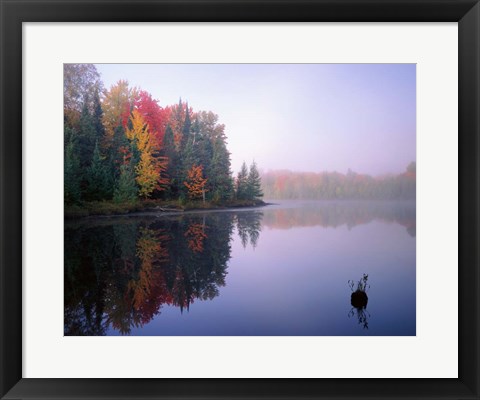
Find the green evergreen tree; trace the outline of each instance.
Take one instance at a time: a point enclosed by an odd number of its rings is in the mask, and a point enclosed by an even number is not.
[[[135,182],[135,174],[134,169],[131,163],[123,164],[120,168],[120,175],[115,189],[114,194],[113,200],[117,203],[132,202],[136,201],[137,197],[138,189]]]
[[[130,144],[125,134],[125,130],[122,126],[118,126],[114,131],[112,146],[108,149],[109,153],[108,157],[111,170],[110,173],[113,182],[118,180],[120,172],[120,166],[123,164],[125,155],[130,148]]]
[[[162,155],[167,158],[168,162],[166,174],[170,180],[170,184],[165,192],[165,195],[170,198],[177,198],[179,190],[180,185],[179,172],[179,159],[174,140],[174,135],[170,125],[167,125],[165,132],[163,144]]]
[[[200,111],[195,114],[195,118],[192,128],[193,143],[195,143],[196,164],[204,166],[204,176],[208,179],[206,187],[208,199],[218,203],[224,202],[232,198],[234,194],[234,185],[231,171],[230,154],[227,149],[225,130],[225,126],[218,123],[218,116],[210,111]]]
[[[97,141],[95,147],[91,164],[88,170],[87,177],[88,184],[87,188],[86,199],[89,200],[104,200],[108,198],[110,194],[109,188],[109,184],[108,173],[103,161],[103,159],[100,153],[99,147]]]
[[[182,148],[185,148],[190,140],[192,124],[191,123],[190,115],[188,106],[188,102],[186,103],[185,114],[185,119],[183,124],[182,133]],[[182,104],[180,99],[180,103],[179,106],[182,107]]]
[[[228,151],[224,140],[216,139],[214,144],[212,161],[211,162],[210,173],[211,177],[208,183],[210,184],[209,189],[213,200],[217,202],[221,202],[229,200],[233,197],[233,182],[231,172],[230,154]]]
[[[79,128],[77,138],[77,148],[80,165],[83,170],[85,170],[90,166],[97,136],[93,119],[88,108],[89,101],[88,96],[85,96],[85,100],[83,105],[79,123]]]
[[[181,164],[180,172],[178,182],[179,180],[179,189],[180,195],[182,199],[187,197],[187,190],[183,183],[187,178],[188,173],[193,165],[198,165],[199,163],[198,156],[196,151],[197,147],[194,143],[191,137],[192,125],[189,111],[188,107],[188,103],[186,103],[186,113],[182,131],[181,145],[180,152],[181,156],[180,160]],[[181,101],[180,104],[181,107]]]
[[[135,171],[135,168],[138,164],[140,160],[141,156],[141,153],[138,148],[138,140],[139,139],[135,138],[130,142],[130,151],[131,157],[130,162],[132,166],[132,167]]]
[[[244,200],[248,198],[248,187],[247,183],[248,179],[248,170],[245,162],[243,162],[241,169],[237,176],[236,185],[236,198],[240,200]]]
[[[103,118],[103,111],[101,105],[98,89],[94,92],[93,105],[93,112],[92,116],[93,124],[95,131],[96,141],[100,142],[104,139],[105,131],[102,120]]]
[[[250,167],[249,173],[247,179],[247,198],[253,200],[258,198],[263,197],[263,193],[261,189],[261,180],[259,172],[256,165],[255,161],[253,161]]]
[[[80,186],[80,163],[76,154],[75,141],[75,133],[69,133],[69,140],[65,150],[64,161],[64,202],[69,205],[78,203],[81,197]]]
[[[76,132],[75,128],[71,128],[65,120],[64,123],[64,152],[65,152],[68,145],[70,143],[74,135],[76,138]]]

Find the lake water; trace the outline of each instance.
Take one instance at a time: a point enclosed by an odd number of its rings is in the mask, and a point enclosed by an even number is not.
[[[277,204],[255,209],[184,213],[180,215],[150,215],[88,219],[65,223],[64,318],[64,335],[329,335],[416,335],[416,212],[414,203],[376,202],[276,202]],[[364,273],[368,275],[368,303],[360,305],[352,301],[352,294]],[[355,281],[353,291],[348,281]]]

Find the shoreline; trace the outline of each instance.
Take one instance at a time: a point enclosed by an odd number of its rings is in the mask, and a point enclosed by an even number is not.
[[[217,211],[231,211],[256,208],[271,205],[274,203],[267,203],[262,200],[243,200],[241,201],[233,201],[225,204],[217,205],[210,203],[203,204],[202,202],[187,203],[185,206],[179,206],[176,202],[154,201],[148,201],[136,203],[118,204],[108,202],[88,203],[83,206],[72,206],[64,208],[64,220],[78,220],[95,218],[114,217],[142,216],[149,215],[161,216],[178,215],[189,213],[214,212]]]
[[[177,201],[153,200],[146,200],[134,203],[128,203],[118,204],[111,202],[92,202],[74,206],[65,206],[64,211],[64,221],[70,221],[103,218],[114,217],[153,216],[157,217],[207,212],[220,212],[248,210],[268,206],[277,206],[281,204],[288,206],[290,200],[271,199],[267,202],[262,200],[242,200],[232,201],[222,204],[208,203],[204,204],[200,201],[189,202],[183,205],[179,205]],[[417,204],[414,199],[385,200],[350,199],[330,200],[291,200],[294,204],[300,202],[307,204],[320,202],[324,205],[334,204],[365,203],[402,203]]]

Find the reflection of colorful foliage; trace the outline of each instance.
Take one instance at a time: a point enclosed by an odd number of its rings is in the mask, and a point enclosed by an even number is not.
[[[162,303],[171,303],[171,299],[168,295],[162,270],[158,265],[168,260],[168,250],[162,244],[168,240],[168,235],[163,235],[159,236],[151,229],[144,228],[140,230],[140,236],[137,242],[137,250],[136,254],[141,262],[140,269],[136,278],[132,279],[128,282],[128,291],[132,293],[132,303],[135,310],[140,311],[142,315],[142,323],[148,322],[152,315],[156,314]]]
[[[191,224],[185,234],[185,236],[188,240],[188,246],[192,251],[196,253],[203,252],[203,242],[207,236],[205,232],[205,226],[202,224]]]
[[[219,294],[218,287],[225,285],[227,262],[230,257],[230,240],[233,227],[233,216],[226,218],[211,217],[199,223],[198,217],[173,219],[168,221],[139,223],[134,220],[127,220],[114,225],[98,226],[88,229],[75,229],[66,235],[75,240],[66,240],[65,263],[65,335],[103,335],[109,327],[123,334],[130,334],[132,329],[144,326],[159,314],[163,305],[175,306],[181,310],[188,309],[195,299],[212,299]],[[211,225],[215,234],[208,237],[206,233]],[[85,280],[82,284],[78,284],[79,279]],[[98,253],[102,256],[91,256]]]

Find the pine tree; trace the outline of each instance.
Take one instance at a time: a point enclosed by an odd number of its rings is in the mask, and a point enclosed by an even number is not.
[[[74,204],[79,202],[81,197],[80,186],[80,164],[76,153],[75,142],[75,135],[74,132],[69,134],[69,141],[65,149],[64,170],[64,200],[65,204]]]
[[[230,153],[229,153],[223,140],[217,139],[214,144],[213,153],[210,170],[211,179],[210,183],[210,189],[213,193],[213,201],[220,202],[233,198],[233,183],[231,173]]]
[[[236,185],[236,198],[240,200],[244,200],[248,198],[248,187],[247,183],[248,177],[248,172],[247,167],[245,162],[243,162],[241,169],[237,176]]]
[[[108,155],[110,172],[111,179],[114,183],[119,178],[120,170],[120,166],[124,163],[124,159],[130,157],[130,143],[126,137],[125,130],[122,126],[118,126],[114,131],[113,139],[111,145],[108,149],[109,157]]]
[[[175,144],[173,131],[170,125],[167,125],[165,133],[162,152],[163,156],[167,159],[166,175],[169,180],[169,183],[167,196],[174,197],[178,196],[179,188],[179,182],[181,182],[179,178],[179,159]]]
[[[92,116],[93,124],[95,131],[96,139],[95,137],[96,142],[100,142],[104,139],[105,131],[102,120],[103,120],[103,111],[101,105],[99,94],[98,90],[95,90],[93,101],[93,111]]]
[[[190,140],[191,128],[192,127],[189,110],[188,106],[188,102],[186,103],[185,112],[185,118],[182,130],[182,148],[185,148],[187,144]],[[180,99],[180,103],[179,106],[182,107],[182,104]]]
[[[131,163],[124,163],[120,168],[120,176],[115,189],[114,194],[113,200],[117,203],[132,202],[136,201],[138,192],[135,181],[135,174]]]
[[[254,200],[260,197],[263,197],[263,193],[261,189],[261,182],[260,175],[257,168],[255,161],[254,160],[250,167],[249,173],[247,179],[247,198],[253,200]]]
[[[220,203],[232,198],[234,193],[233,188],[234,186],[231,171],[230,154],[227,149],[225,131],[225,126],[218,123],[218,116],[210,111],[200,111],[195,114],[195,118],[192,129],[193,135],[192,143],[195,143],[195,149],[196,163],[204,166],[204,173],[208,180],[207,186],[208,190],[208,197],[215,202]]]
[[[87,177],[87,183],[88,181],[86,198],[89,200],[103,200],[109,197],[109,184],[108,180],[107,171],[100,153],[99,147],[97,142],[95,146],[91,164],[88,170]]]
[[[182,132],[180,146],[180,162],[181,164],[179,174],[179,178],[180,182],[184,182],[188,178],[188,174],[191,169],[194,165],[198,164],[198,160],[196,155],[194,143],[191,139],[191,134],[192,126],[188,106],[188,102],[185,106],[185,117],[182,128]],[[185,190],[185,186],[180,186],[180,195],[183,199],[188,194]],[[180,99],[179,107],[182,108],[183,106]]]
[[[87,95],[84,101],[79,123],[79,128],[77,138],[77,148],[79,160],[81,168],[85,171],[90,165],[92,159],[96,138],[96,132],[93,119],[88,108],[89,99]]]

